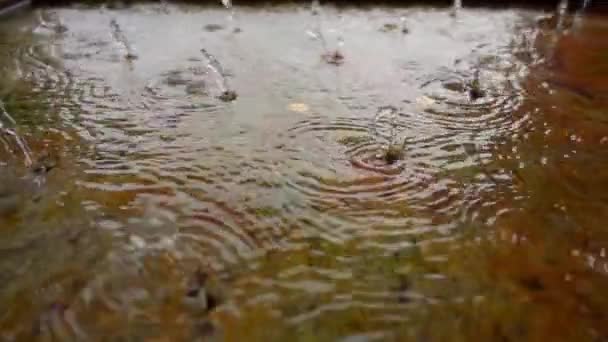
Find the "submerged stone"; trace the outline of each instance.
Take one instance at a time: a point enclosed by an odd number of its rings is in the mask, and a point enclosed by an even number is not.
[[[485,97],[486,93],[483,89],[481,83],[479,79],[479,73],[477,70],[475,73],[474,79],[470,82],[468,86],[469,90],[469,95],[471,99],[472,100],[476,100],[480,98]]]
[[[403,158],[403,152],[404,149],[402,145],[399,145],[391,144],[387,149],[383,156],[387,164],[393,164],[397,161]]]
[[[208,32],[215,32],[223,29],[225,28],[221,25],[217,24],[208,24],[204,26],[204,30]]]
[[[202,81],[194,81],[187,84],[185,89],[187,94],[194,95],[202,95],[206,94],[206,91],[205,82],[201,80]]]
[[[340,51],[337,50],[331,53],[326,53],[322,55],[323,60],[324,60],[329,64],[336,65],[336,66],[340,65],[344,63],[344,57]]]
[[[484,90],[479,87],[471,87],[469,90],[469,95],[471,99],[472,100],[476,100],[480,98],[485,97],[486,94]]]
[[[380,30],[380,31],[384,32],[388,32],[396,30],[398,27],[398,25],[393,23],[388,23],[384,24]]]
[[[456,92],[462,93],[463,92],[467,89],[466,88],[465,84],[455,81],[451,81],[453,82],[445,82],[442,84],[443,88],[444,88],[451,91]]]
[[[130,61],[138,59],[138,56],[135,54],[130,52],[125,55],[125,58]]]
[[[230,102],[236,100],[238,96],[236,92],[231,90],[226,90],[221,94],[217,97],[221,100],[225,102]]]

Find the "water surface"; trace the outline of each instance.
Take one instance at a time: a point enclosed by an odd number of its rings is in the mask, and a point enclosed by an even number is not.
[[[607,337],[605,288],[607,270],[605,225],[608,221],[607,171],[608,47],[604,44],[608,20],[579,13],[558,17],[532,10],[442,9],[424,7],[355,9],[323,7],[315,17],[308,6],[227,9],[162,3],[119,8],[81,7],[37,9],[0,23],[1,99],[17,124],[11,126],[27,143],[34,159],[53,168],[34,173],[11,143],[0,148],[3,157],[0,218],[1,337],[7,340],[143,340],[147,341],[238,340],[366,341],[371,340],[600,340]],[[390,146],[405,146],[399,158],[388,163],[384,155]],[[233,102],[219,99],[227,89],[239,94]],[[326,63],[337,48],[344,59],[339,63]]]

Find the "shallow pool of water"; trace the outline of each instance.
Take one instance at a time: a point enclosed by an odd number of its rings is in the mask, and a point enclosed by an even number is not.
[[[608,195],[608,41],[608,20],[581,12],[558,15],[533,10],[408,7],[349,8],[289,6],[223,8],[160,3],[120,7],[71,7],[34,9],[0,23],[0,99],[14,123],[2,116],[0,180],[0,336],[5,340],[279,341],[458,340],[600,340],[608,338],[605,287],[608,283]],[[20,150],[16,135],[28,146]]]

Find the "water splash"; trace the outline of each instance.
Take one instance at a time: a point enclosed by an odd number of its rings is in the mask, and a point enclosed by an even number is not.
[[[586,8],[590,5],[592,1],[590,0],[584,0],[582,6],[582,10],[586,10]]]
[[[400,24],[401,32],[405,34],[409,33],[409,29],[407,24],[406,17],[402,16],[400,18]]]
[[[201,52],[207,60],[206,68],[216,75],[216,82],[221,92],[220,99],[227,102],[236,99],[236,94],[230,87],[225,73],[223,68],[217,59],[211,54],[204,49],[201,49]]]
[[[558,5],[557,10],[557,14],[558,20],[556,28],[556,32],[560,33],[563,31],[565,23],[564,22],[566,13],[569,6],[568,1],[569,0],[562,0]]]
[[[341,52],[345,44],[343,33],[339,29],[335,28],[335,29],[331,30],[336,33],[337,36],[336,41],[336,47],[335,51],[331,54],[332,60],[329,62],[332,64],[342,64],[344,60],[344,56]],[[342,15],[339,15],[340,21],[344,21]]]
[[[17,146],[23,155],[25,165],[29,167],[33,164],[29,147],[27,145],[23,140],[14,130],[9,128],[5,128],[1,119],[0,121],[0,141],[11,151],[10,144],[5,138],[5,136],[9,136],[13,138]],[[2,101],[0,99],[0,117],[6,119],[11,125],[15,125],[16,121],[12,117],[6,110]]]
[[[49,31],[59,35],[66,33],[68,30],[67,26],[63,23],[62,19],[58,16],[56,12],[47,12],[39,11],[37,14],[37,19],[40,28],[43,28]]]
[[[307,31],[307,34],[313,38],[320,41],[325,54],[329,54],[327,43],[325,38],[323,35],[321,13],[322,9],[321,4],[319,0],[313,0],[311,4],[311,15],[316,18],[313,18],[314,26],[312,29]]]
[[[225,8],[229,10],[228,21],[229,31],[235,33],[236,33],[240,32],[240,28],[237,27],[235,18],[236,16],[236,12],[231,0],[221,0],[222,3]]]
[[[340,65],[344,62],[344,57],[340,50],[344,47],[344,37],[338,32],[336,47],[332,52],[323,33],[324,31],[322,21],[322,7],[319,0],[313,0],[311,3],[311,16],[314,17],[312,21],[314,26],[306,32],[310,37],[320,42],[323,51],[322,58],[324,60],[329,64]],[[333,31],[337,31],[335,28]]]
[[[462,8],[462,0],[454,0],[452,9],[451,16],[457,16],[457,15]]]
[[[165,14],[170,14],[169,5],[167,1],[165,0],[160,0],[160,11]]]
[[[112,30],[112,34],[115,40],[123,46],[127,53],[124,57],[128,60],[138,59],[136,58],[138,57],[133,48],[127,39],[124,33],[120,27],[116,19],[112,19],[110,22],[110,26]]]
[[[381,138],[379,133],[378,128],[380,122],[384,117],[388,117],[389,122],[394,122],[396,118],[397,112],[397,108],[393,106],[383,106],[379,107],[373,119],[372,130],[372,135],[377,139]]]
[[[555,27],[555,31],[552,37],[549,42],[549,48],[547,53],[547,57],[550,61],[555,58],[556,49],[559,39],[563,32],[565,28],[566,24],[566,16],[569,5],[568,0],[561,0],[558,5],[556,9],[555,17],[557,20]]]
[[[374,116],[371,131],[375,139],[379,141],[385,141],[384,150],[381,156],[390,164],[391,164],[401,157],[401,155],[405,148],[406,139],[399,139],[397,130],[398,112],[398,108],[388,105],[390,106],[385,106],[379,107],[375,115]],[[390,129],[388,139],[385,139],[379,132],[378,128],[381,121],[387,121],[390,126]]]

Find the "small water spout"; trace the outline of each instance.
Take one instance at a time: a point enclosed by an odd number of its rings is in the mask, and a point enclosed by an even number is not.
[[[386,143],[381,154],[377,157],[384,159],[387,164],[392,164],[402,158],[406,145],[407,140],[404,138],[402,142],[398,137],[397,126],[397,121],[398,109],[393,106],[383,106],[379,108],[374,116],[371,129],[371,133],[375,138],[375,139],[380,141],[384,140]],[[390,134],[387,141],[382,137],[378,131],[378,126],[381,119],[386,118],[390,124]]]
[[[110,21],[110,26],[112,30],[112,34],[115,40],[123,46],[127,53],[124,57],[128,60],[133,60],[138,58],[138,57],[119,25],[115,18]]]
[[[206,68],[216,75],[216,81],[221,93],[219,97],[221,100],[227,102],[235,100],[237,96],[235,91],[231,90],[226,76],[224,70],[218,60],[211,54],[204,49],[201,49],[201,52],[207,60]]]

